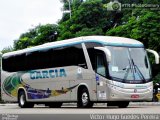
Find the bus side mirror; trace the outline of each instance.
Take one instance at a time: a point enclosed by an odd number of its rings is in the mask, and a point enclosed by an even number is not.
[[[159,64],[159,55],[156,51],[149,49],[145,49],[148,51],[146,52],[152,53],[155,57],[155,64]]]
[[[94,49],[99,50],[104,52],[107,58],[107,62],[111,62],[111,54],[110,50],[104,47],[94,47]]]
[[[155,75],[156,77],[159,72],[159,64],[158,66],[159,62],[159,55],[156,51],[148,49],[146,49],[146,51],[154,55],[155,57],[155,63],[151,65],[152,69],[152,76],[154,79]]]

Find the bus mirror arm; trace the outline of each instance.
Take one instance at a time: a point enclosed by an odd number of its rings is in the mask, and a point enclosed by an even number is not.
[[[159,64],[159,55],[156,51],[149,49],[145,49],[148,51],[146,52],[152,53],[155,57],[155,63],[158,64]]]
[[[94,49],[99,50],[104,52],[107,58],[107,62],[111,62],[111,54],[110,50],[104,47],[94,47]]]

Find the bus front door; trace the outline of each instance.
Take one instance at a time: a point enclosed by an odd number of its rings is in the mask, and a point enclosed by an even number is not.
[[[96,53],[96,76],[97,90],[97,100],[100,101],[104,101],[107,99],[107,95],[106,80],[107,72],[106,68],[106,64],[105,60],[106,62],[105,54],[101,51],[100,51]]]

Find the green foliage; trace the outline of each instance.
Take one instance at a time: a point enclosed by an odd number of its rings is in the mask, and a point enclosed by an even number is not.
[[[110,12],[109,13],[104,5],[110,1],[103,1],[103,2],[100,0],[88,0],[85,2],[78,2],[78,0],[75,0],[74,4],[72,6],[72,17],[70,18],[65,14],[62,19],[59,23],[59,35],[58,40],[66,39],[80,36],[81,35],[93,35],[97,34],[100,35],[104,35],[107,30],[116,25],[122,24],[120,18],[122,17],[122,13],[112,11]]]
[[[36,28],[31,29],[27,32],[21,35],[19,39],[14,41],[14,48],[15,50],[27,48],[29,47],[38,45],[43,44],[47,42],[52,42],[57,40],[57,25],[53,24],[49,24],[45,25],[41,25],[34,27]]]
[[[160,73],[155,77],[153,83],[154,81],[154,85],[156,83],[160,83]]]
[[[148,48],[153,49],[157,51],[160,51],[160,41],[159,43],[160,35],[160,22],[159,24],[160,18],[160,13],[158,12],[146,11],[144,10],[137,14],[135,14],[139,16],[134,16],[130,17],[130,18],[127,24],[119,26],[108,31],[106,34],[107,35],[117,36],[124,37],[132,38],[140,41],[144,43],[145,47]]]
[[[69,14],[63,14],[62,19],[58,23],[58,25],[53,24],[41,25],[35,27],[31,29],[27,32],[22,34],[19,39],[14,41],[14,50],[24,49],[32,46],[39,45],[48,42],[67,39],[81,36],[96,35],[107,35],[124,37],[131,38],[138,40],[144,43],[145,47],[148,48],[153,49],[159,52],[160,50],[160,41],[159,43],[160,35],[160,11],[146,9],[140,8],[126,9],[122,9],[122,11],[107,11],[107,4],[111,0],[87,0],[84,3],[83,0],[70,0],[71,4],[71,12],[72,14],[71,19]],[[160,0],[118,0],[122,3],[134,3],[141,4],[141,3],[148,4],[146,3],[153,4],[160,4]],[[60,0],[63,4],[63,10],[69,10],[69,4],[68,0]],[[155,79],[160,81],[160,76]],[[7,53],[10,50],[6,50]],[[152,59],[151,57],[151,61],[153,61]]]
[[[106,32],[106,35],[116,36],[132,38],[140,41],[144,44],[146,48],[149,48],[159,52],[160,50],[160,41],[159,43],[160,35],[160,12],[158,12],[148,11],[144,10],[140,12],[137,10],[134,10],[136,16],[134,16],[130,17],[128,22],[124,25],[121,25],[115,28],[113,28]],[[154,82],[160,82],[160,67],[159,69],[159,74],[155,77]],[[153,55],[150,59],[151,63],[153,63],[154,56],[153,58]],[[137,11],[139,12],[137,13],[136,13]]]
[[[12,52],[13,50],[14,49],[10,46],[4,48],[3,49],[1,52],[3,54],[8,52]],[[0,57],[1,59],[1,55]]]
[[[103,31],[102,33],[102,29],[97,29],[91,28],[93,29],[85,28],[84,29],[80,30],[82,31],[76,32],[75,36],[78,37],[83,36],[96,35],[102,35]]]

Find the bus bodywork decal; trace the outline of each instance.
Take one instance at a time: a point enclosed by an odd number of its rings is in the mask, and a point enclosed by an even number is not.
[[[27,92],[28,99],[41,99],[57,96],[64,94],[65,94],[78,86],[78,84],[74,86],[67,88],[65,88],[61,90],[50,90],[48,87],[46,90],[38,89],[30,87],[30,85],[26,84],[22,79],[22,75],[23,75],[28,72],[28,71],[26,72],[21,72],[15,73],[11,76],[7,77],[4,81],[2,86],[3,90],[6,94],[7,95],[11,97],[17,97],[18,93],[18,88],[21,87],[25,88]]]

